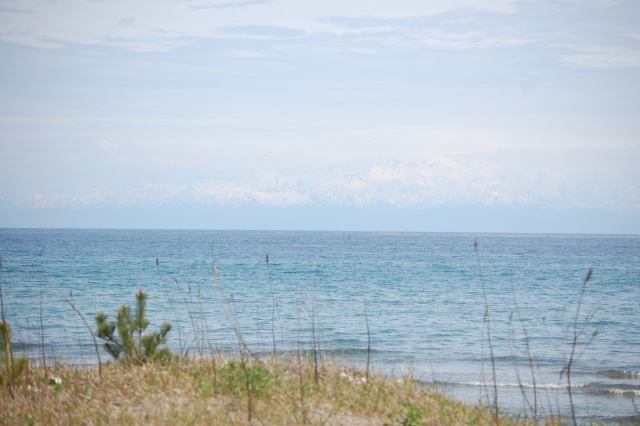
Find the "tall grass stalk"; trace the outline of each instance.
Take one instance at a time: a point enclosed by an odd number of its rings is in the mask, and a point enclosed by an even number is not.
[[[46,358],[45,336],[44,333],[43,310],[44,284],[43,280],[39,280],[39,291],[40,289],[39,297],[39,321],[41,344],[41,354],[42,364],[45,371],[47,371]],[[44,276],[43,265],[44,248],[42,248],[39,253],[39,260],[40,276]]]
[[[518,379],[523,395],[523,397],[531,410],[532,410],[534,423],[538,421],[538,404],[537,387],[534,362],[531,352],[530,341],[528,333],[518,305],[512,285],[512,291],[514,307],[525,338],[525,346],[527,358],[531,376],[533,391],[533,407],[530,403],[522,386],[520,379]]]
[[[186,355],[188,350],[186,347],[186,342],[183,343],[182,335],[181,330],[181,325],[172,299],[169,295],[167,297],[169,304],[174,316],[174,320],[176,324],[176,328],[178,337],[178,341],[179,351],[180,355]]]
[[[268,285],[270,289],[272,301],[272,316],[271,325],[272,337],[273,349],[272,354],[275,359],[277,351],[276,346],[275,327],[276,307],[276,302],[275,295],[271,278],[269,262],[269,256],[267,252],[265,259],[267,272]]]
[[[194,331],[194,341],[198,353],[201,357],[203,353],[202,342],[202,331],[198,323],[198,318],[195,313],[194,305],[194,301],[191,283],[187,281],[187,286],[188,302],[186,302],[187,307],[191,317]],[[178,281],[177,277],[174,277],[174,281],[178,286]]]
[[[0,255],[0,318],[3,322],[6,320],[5,315],[4,301],[2,285],[2,275],[3,257],[4,256]]]
[[[247,400],[247,418],[249,423],[253,422],[252,421],[253,413],[253,399],[251,381],[248,370],[247,365],[248,360],[247,359],[247,354],[243,352],[242,357],[241,367],[243,371],[246,396]]]
[[[515,341],[516,337],[513,325],[513,320],[514,314],[512,311],[509,316],[509,346],[512,360],[516,377],[517,383],[523,399],[524,404],[525,416],[525,420],[528,416],[527,407],[533,411],[531,404],[528,399],[520,372],[520,368],[518,364],[517,358]]]
[[[4,351],[4,360],[6,367],[9,391],[11,398],[14,399],[14,393],[13,395],[11,375],[13,368],[13,352],[11,349],[11,344],[8,324],[6,321],[4,307],[4,301],[2,287],[2,264],[3,258],[0,254],[0,328],[0,339],[3,344],[0,351]]]
[[[567,386],[573,424],[577,426],[577,422],[573,400],[572,384],[571,379],[572,370],[574,362],[578,359],[581,354],[577,354],[578,345],[581,338],[584,334],[589,323],[590,323],[593,313],[586,315],[580,328],[578,326],[581,308],[586,290],[587,283],[591,281],[593,273],[592,268],[590,268],[583,282],[580,293],[573,323],[573,332],[566,365],[561,372],[560,377],[564,374],[566,374],[567,380]],[[588,344],[597,334],[599,332],[596,330],[590,337]]]
[[[364,312],[365,322],[367,334],[367,349],[366,372],[366,378],[368,381],[370,369],[371,345],[371,333],[369,324],[368,307],[368,302],[365,290],[364,282],[358,273],[357,266],[353,258],[351,251],[351,235],[348,236],[349,248],[349,255],[353,269],[354,275],[357,281],[360,285],[364,303]]]
[[[244,352],[250,355],[254,360],[259,361],[259,358],[251,350],[245,340],[242,334],[237,318],[228,301],[225,294],[222,286],[218,278],[218,271],[215,263],[211,263],[211,267],[215,282],[221,295],[223,303],[223,307],[228,318],[239,342]]]
[[[486,324],[487,339],[490,355],[492,370],[494,397],[493,403],[495,423],[498,424],[499,420],[498,394],[497,383],[497,376],[496,372],[495,359],[491,337],[491,325],[489,305],[479,256],[478,243],[477,238],[474,241],[474,249],[476,257],[478,272],[482,290],[485,305],[484,308],[483,323]]]
[[[171,277],[171,278],[175,285],[187,311],[193,329],[194,335],[194,341],[196,345],[196,348],[199,354],[202,354],[202,349],[199,343],[199,334],[197,321],[194,313],[192,304],[187,297],[184,292],[180,285],[179,280],[175,277]],[[161,282],[164,284],[165,288],[168,288],[164,279],[160,274]],[[156,259],[156,266],[159,273],[159,259]],[[169,297],[170,306],[171,304],[175,316],[175,309],[173,309],[173,303]],[[177,315],[176,316],[176,322],[178,322]],[[181,342],[181,337],[179,337],[179,338]],[[180,331],[178,334],[180,335]]]
[[[298,327],[297,336],[297,343],[298,347],[297,352],[297,360],[298,364],[297,366],[299,381],[299,397],[300,409],[302,416],[302,424],[307,424],[307,412],[305,404],[305,391],[303,375],[302,355],[302,351],[300,346],[301,338],[300,334],[301,332],[301,317],[300,310],[299,306],[296,308],[297,312]]]
[[[314,379],[317,386],[319,380],[318,367],[318,349],[319,343],[317,335],[316,327],[317,319],[317,283],[314,279],[313,286],[314,289],[313,294],[312,319],[311,323],[312,327],[313,352],[314,368]]]
[[[172,298],[168,295],[167,299],[175,320],[176,324],[176,329],[178,333],[178,346],[180,349],[180,355],[186,355],[189,349],[185,349],[188,342],[182,342],[182,327],[178,318],[178,313]],[[175,282],[178,292],[183,299],[192,325],[195,327],[195,322],[192,315],[188,305],[187,300],[182,293],[180,286],[176,280]],[[164,278],[160,272],[160,260],[156,258],[156,269],[159,278],[165,288],[168,289],[168,286]],[[194,327],[194,336],[197,332]]]
[[[196,285],[196,289],[198,298],[198,304],[200,320],[200,326],[202,341],[201,343],[203,347],[206,345],[211,347],[211,343],[207,332],[209,329],[207,318],[204,312],[204,307],[202,301],[203,301],[202,292],[202,284],[199,280]]]

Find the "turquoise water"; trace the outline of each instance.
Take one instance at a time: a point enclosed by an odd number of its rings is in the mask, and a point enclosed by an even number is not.
[[[57,360],[82,364],[97,364],[88,329],[51,284],[72,301],[94,327],[93,316],[101,310],[112,317],[122,304],[133,304],[135,294],[141,287],[149,294],[148,313],[153,330],[163,322],[173,323],[169,345],[175,350],[210,353],[211,348],[227,349],[240,348],[225,306],[232,312],[251,351],[268,355],[275,345],[278,353],[313,348],[314,338],[323,356],[339,355],[362,367],[366,363],[369,327],[371,340],[371,368],[390,375],[410,372],[427,387],[436,387],[470,403],[494,401],[494,372],[499,406],[513,413],[570,416],[566,374],[562,375],[574,330],[582,331],[571,376],[574,405],[579,418],[617,423],[638,422],[640,402],[640,236],[378,233],[239,231],[65,230],[0,229],[0,253],[3,257],[1,281],[5,314],[15,331],[14,339],[32,359],[50,361]],[[584,279],[590,267],[594,272],[581,297]],[[45,331],[42,345],[40,317]]]

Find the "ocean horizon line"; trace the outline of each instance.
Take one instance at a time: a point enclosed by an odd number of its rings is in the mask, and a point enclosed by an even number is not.
[[[607,237],[640,237],[640,233],[633,233],[571,232],[524,232],[515,231],[511,232],[467,231],[423,231],[401,230],[360,230],[326,229],[280,229],[224,228],[183,228],[169,227],[165,228],[153,227],[146,228],[138,227],[26,227],[4,227],[0,226],[0,230],[47,230],[90,231],[183,231],[206,232],[274,232],[285,233],[289,232],[314,233],[343,233],[385,235],[467,235],[481,236],[486,235],[517,236],[538,236],[542,237],[551,236],[563,236],[568,237],[572,236]]]

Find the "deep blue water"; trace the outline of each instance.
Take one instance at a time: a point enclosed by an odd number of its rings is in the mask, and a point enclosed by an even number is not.
[[[389,374],[403,374],[413,369],[413,375],[427,386],[435,386],[471,403],[494,401],[492,359],[495,364],[499,406],[514,413],[570,415],[566,375],[561,375],[575,330],[581,331],[572,376],[574,403],[579,418],[618,422],[637,421],[640,400],[640,236],[381,233],[231,231],[0,229],[1,281],[5,315],[14,329],[14,338],[34,360],[42,359],[41,317],[44,330],[44,353],[48,362],[98,363],[88,330],[51,283],[73,302],[95,329],[93,317],[101,310],[112,317],[122,304],[132,305],[140,287],[149,294],[148,313],[153,331],[163,322],[173,323],[169,344],[175,350],[210,353],[211,348],[227,349],[240,347],[224,305],[232,310],[250,350],[268,355],[273,349],[274,336],[278,353],[313,348],[313,331],[325,356],[337,354],[363,367],[367,356],[367,320],[370,331],[372,369]],[[593,278],[582,287],[589,268],[593,268]]]

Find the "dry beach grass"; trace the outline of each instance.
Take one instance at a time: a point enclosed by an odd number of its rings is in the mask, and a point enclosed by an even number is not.
[[[259,362],[226,359],[219,355],[212,358],[174,360],[166,363],[150,362],[137,366],[118,362],[104,365],[102,375],[95,368],[78,368],[60,364],[47,369],[36,367],[21,375],[12,386],[13,398],[7,386],[0,387],[0,424],[285,424],[372,425],[395,424],[409,425],[428,424],[493,424],[495,419],[492,411],[485,407],[465,405],[440,394],[425,390],[409,377],[397,379],[371,374],[367,382],[364,373],[336,362],[321,364],[316,382],[313,361],[307,358],[270,360]],[[498,419],[501,424],[517,424],[515,420],[503,416]]]

